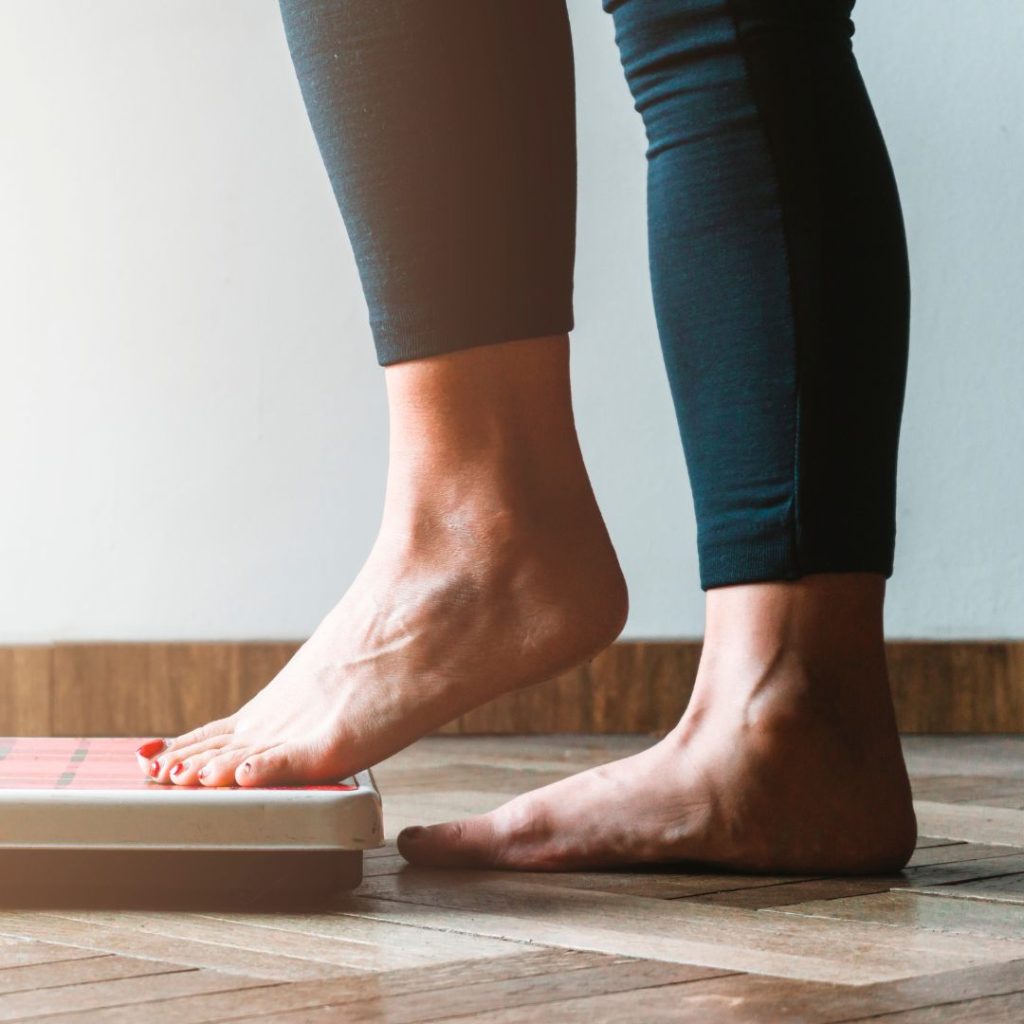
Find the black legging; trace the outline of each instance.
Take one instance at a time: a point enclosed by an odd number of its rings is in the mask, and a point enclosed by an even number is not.
[[[647,133],[650,268],[658,326],[687,459],[697,517],[701,580],[703,588],[833,571],[892,572],[897,444],[907,361],[909,282],[902,216],[889,158],[852,51],[852,0],[602,0],[613,16],[623,67]],[[311,120],[355,251],[382,365],[498,342],[566,333],[571,328],[576,176],[573,55],[567,14],[562,0],[281,0],[288,40]]]

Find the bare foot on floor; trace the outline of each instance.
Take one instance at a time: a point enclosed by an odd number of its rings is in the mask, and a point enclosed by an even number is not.
[[[390,367],[387,374],[392,433],[388,488],[381,531],[368,561],[346,595],[276,678],[236,713],[176,739],[143,767],[156,781],[183,784],[262,786],[333,781],[376,763],[462,713],[508,691],[542,681],[594,655],[616,637],[626,618],[626,586],[583,467],[569,401],[567,344],[564,337],[507,343]]]
[[[890,697],[881,636],[882,577],[837,575],[807,577],[795,583],[723,588],[709,592],[707,637],[693,697],[678,727],[651,749],[520,796],[489,814],[458,822],[405,830],[399,837],[399,851],[414,864],[535,870],[579,870],[663,862],[694,862],[751,872],[838,873],[890,872],[903,866],[914,849],[916,825]]]

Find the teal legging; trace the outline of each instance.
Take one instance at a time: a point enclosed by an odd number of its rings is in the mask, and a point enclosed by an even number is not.
[[[622,65],[647,134],[649,262],[658,327],[685,451],[696,511],[702,587],[794,578],[817,572],[892,572],[897,444],[905,383],[909,321],[909,274],[901,207],[888,155],[851,48],[853,0],[602,0],[614,19]],[[572,327],[576,168],[573,54],[563,0],[281,0],[288,40],[311,120],[355,251],[380,362],[384,365],[497,342],[565,333]]]

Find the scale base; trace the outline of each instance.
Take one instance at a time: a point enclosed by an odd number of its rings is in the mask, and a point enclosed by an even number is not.
[[[322,906],[340,892],[354,888],[362,879],[362,851],[134,850],[0,849],[0,906],[4,909],[80,908],[103,909],[281,909]]]

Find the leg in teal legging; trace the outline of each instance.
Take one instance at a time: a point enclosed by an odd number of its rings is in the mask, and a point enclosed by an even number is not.
[[[850,50],[849,0],[608,0],[628,80],[649,134],[651,268],[659,325],[693,486],[708,617],[700,666],[686,713],[665,739],[636,756],[537,790],[479,818],[401,834],[400,849],[414,862],[550,869],[692,859],[749,871],[891,871],[913,848],[914,822],[887,681],[880,612],[892,558],[893,478],[906,349],[906,255],[893,176]],[[329,780],[373,764],[479,704],[583,663],[618,634],[626,613],[625,585],[584,469],[573,425],[568,373],[575,179],[571,48],[564,4],[548,0],[283,0],[286,31],[312,124],[353,245],[388,391],[391,437],[388,487],[379,538],[350,590],[280,675],[238,712],[175,740],[154,763],[156,782],[254,786]],[[634,725],[657,727],[655,700]],[[592,710],[582,706],[574,724],[586,729]]]
[[[576,183],[573,60],[567,12],[559,0],[280,0],[289,45],[312,125],[352,243],[366,296],[378,360],[383,365],[504,341],[567,333],[573,325],[572,298]]]
[[[658,325],[685,448],[697,516],[701,576],[704,587],[833,571],[892,573],[896,456],[907,356],[909,276],[900,207],[889,159],[851,49],[851,0],[603,0],[613,15],[623,66],[647,132],[650,266]]]

